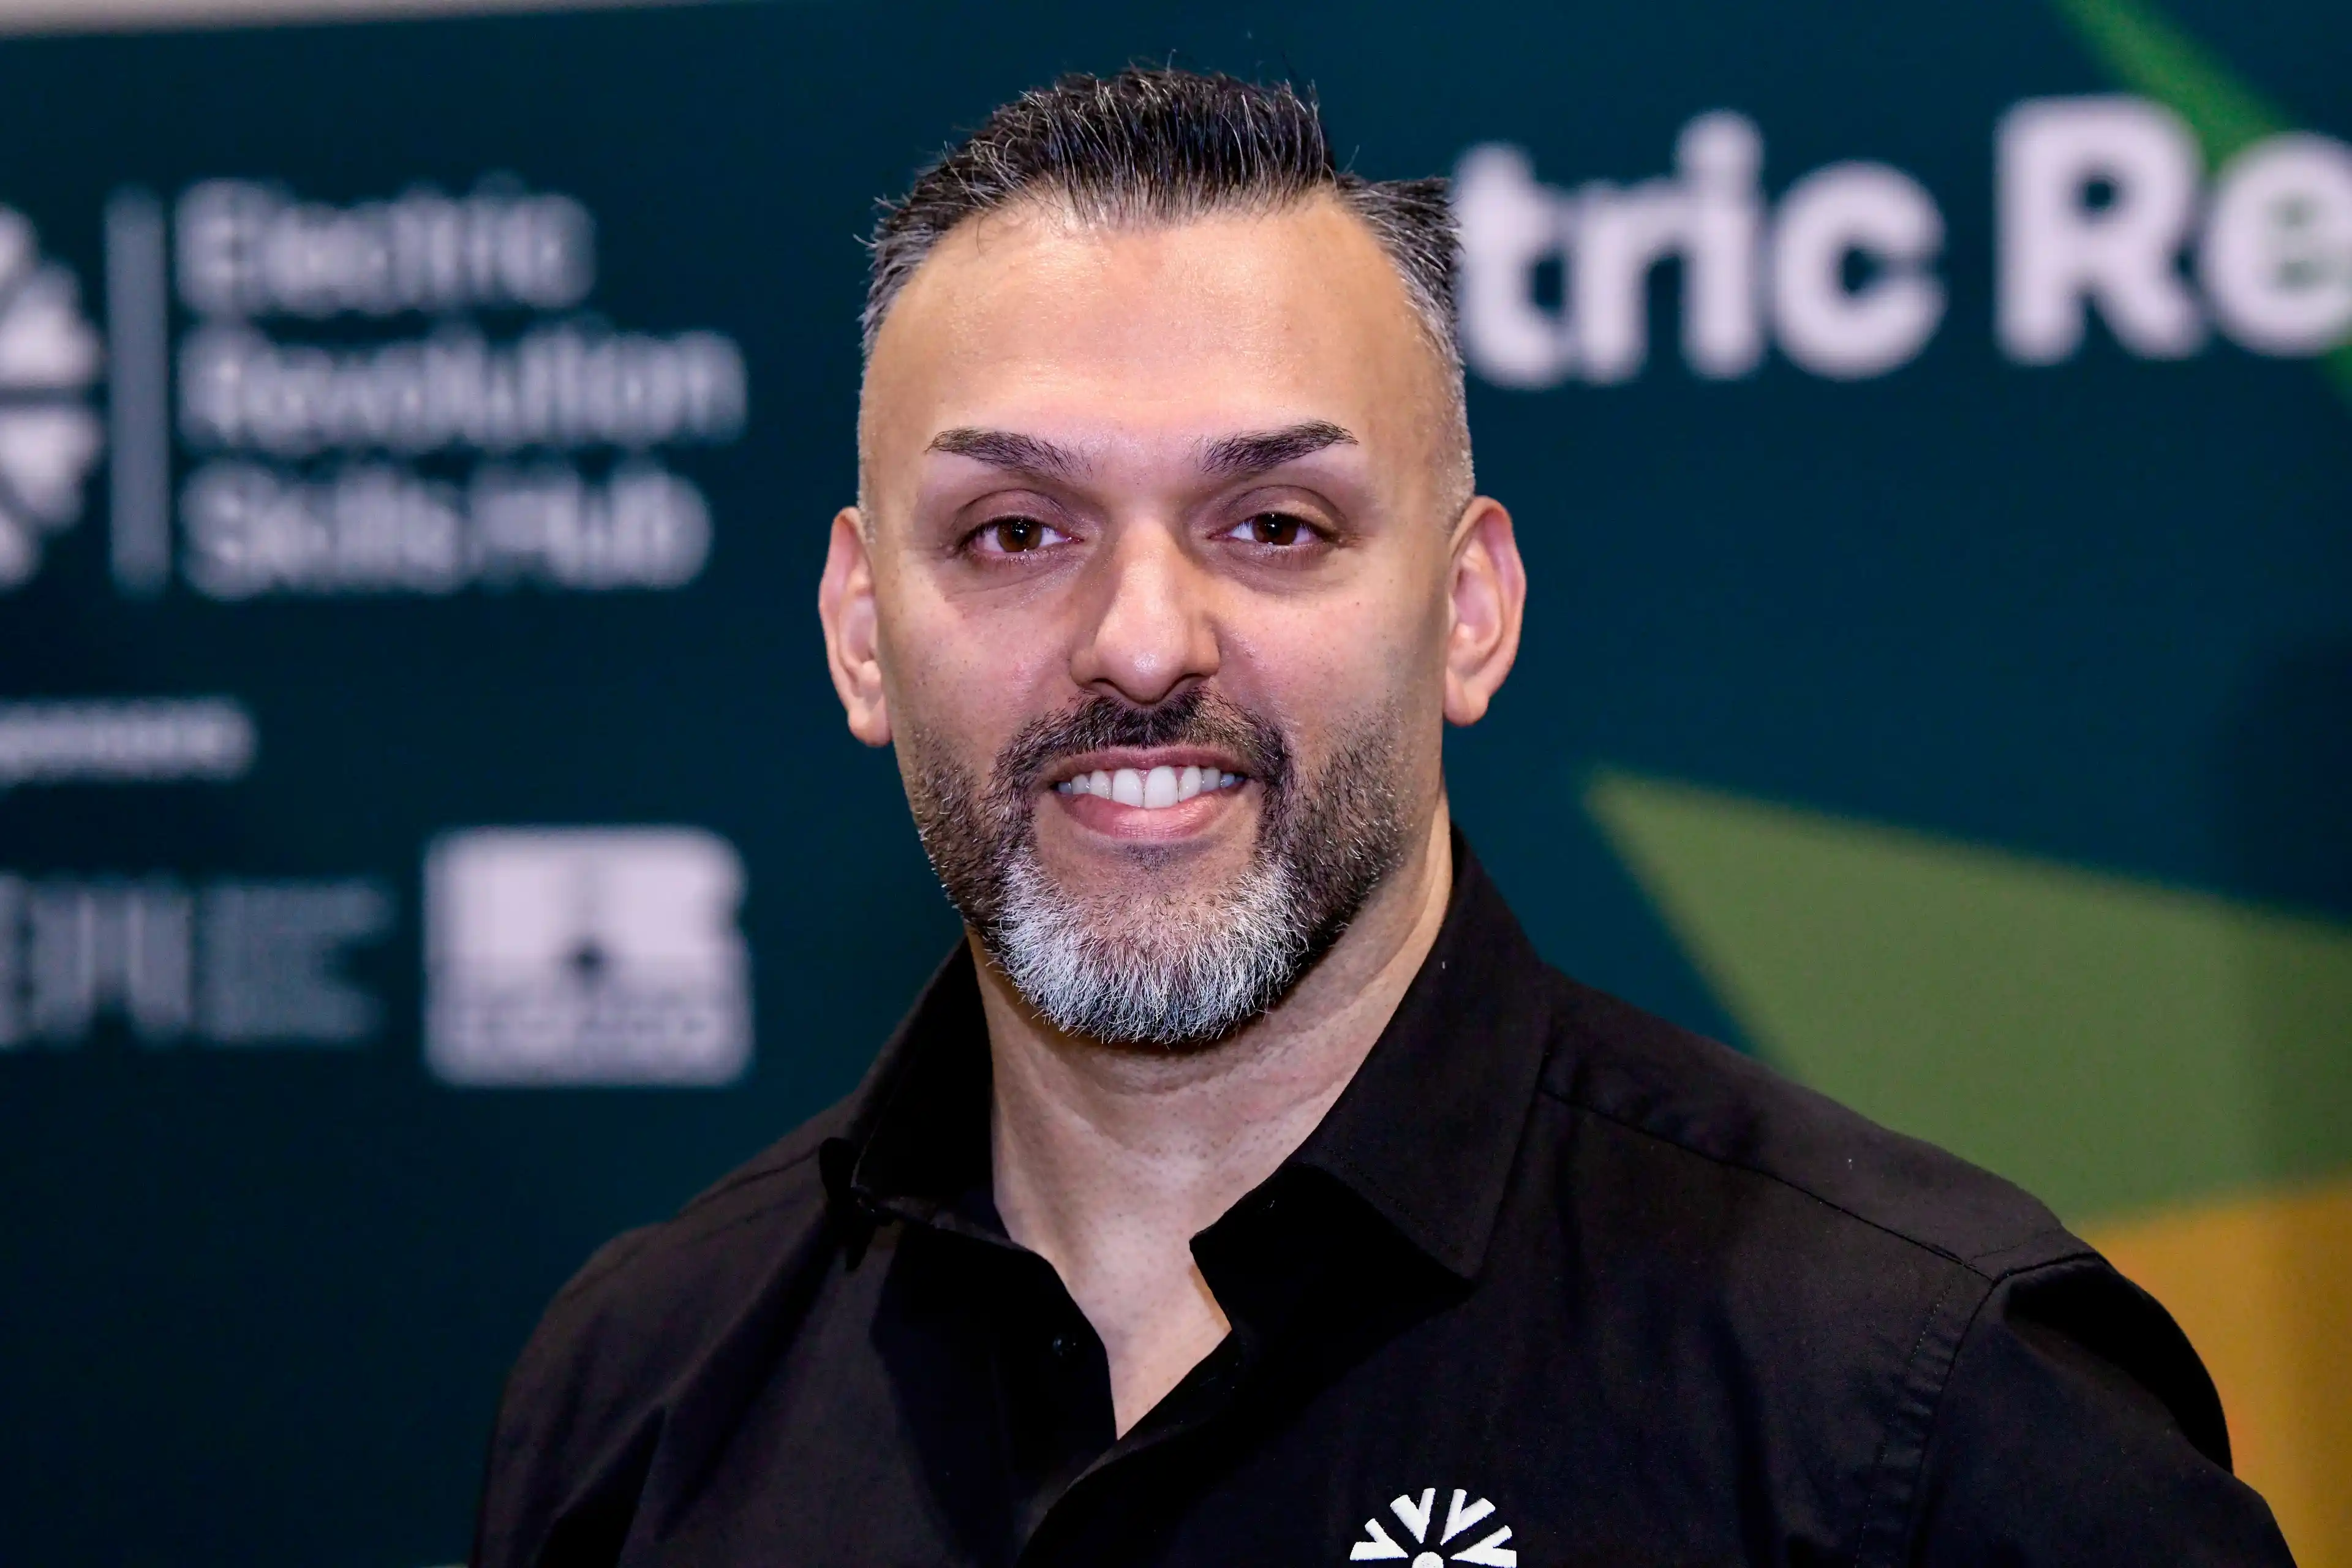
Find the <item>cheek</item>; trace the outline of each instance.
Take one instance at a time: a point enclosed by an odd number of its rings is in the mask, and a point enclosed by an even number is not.
[[[932,591],[926,582],[900,580],[877,584],[877,634],[886,693],[898,721],[950,742],[961,759],[976,766],[983,764],[1026,721],[1053,701],[1055,675],[1064,666],[1047,639],[1022,634],[1018,616],[980,615]]]
[[[1408,720],[1443,709],[1444,645],[1449,624],[1443,600],[1433,605],[1426,592],[1349,594],[1321,602],[1284,604],[1252,616],[1247,626],[1230,626],[1219,679],[1237,700],[1257,701],[1316,728],[1328,718],[1391,710]]]

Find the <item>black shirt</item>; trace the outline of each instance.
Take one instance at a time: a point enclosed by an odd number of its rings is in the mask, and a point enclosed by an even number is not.
[[[1192,1241],[1231,1334],[1124,1437],[1116,1437],[1104,1350],[1047,1263],[1008,1240],[990,1202],[988,1042],[972,963],[961,951],[940,972],[857,1092],[658,1225],[609,1243],[559,1295],[510,1377],[492,1447],[473,1567],[1158,1564],[1179,1568],[1394,1562],[1406,1568],[1780,1564],[2287,1564],[2266,1505],[2231,1474],[2221,1409],[2201,1364],[2166,1313],[2019,1190],[1545,967],[1457,838],[1455,890],[1439,938],[1391,1022],[1321,1125],[1276,1174]]]

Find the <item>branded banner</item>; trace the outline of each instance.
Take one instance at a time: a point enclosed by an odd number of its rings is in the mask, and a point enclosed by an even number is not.
[[[1534,583],[1524,658],[1493,716],[1452,749],[1456,813],[1551,960],[2026,1184],[2174,1308],[2220,1380],[2240,1457],[2307,1564],[2352,1564],[2352,21],[2334,7],[2139,0],[1999,0],[1963,10],[1676,1],[1629,9],[1224,5],[738,5],[0,43],[0,1563],[423,1567],[460,1558],[498,1382],[549,1294],[604,1237],[656,1216],[848,1088],[957,931],[916,847],[891,763],[849,739],[823,670],[812,602],[829,515],[851,495],[864,233],[879,198],[996,102],[1060,71],[1151,59],[1311,81],[1353,166],[1376,176],[1454,173],[1465,248],[1460,304],[1481,486],[1511,504]]]

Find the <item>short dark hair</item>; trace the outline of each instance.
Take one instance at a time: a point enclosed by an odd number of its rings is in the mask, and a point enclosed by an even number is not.
[[[867,354],[898,291],[936,246],[956,225],[1028,197],[1064,202],[1083,218],[1109,224],[1179,222],[1217,211],[1276,211],[1328,191],[1369,226],[1396,268],[1420,319],[1458,388],[1462,370],[1454,336],[1454,277],[1458,243],[1444,178],[1374,182],[1338,167],[1311,91],[1172,68],[1129,68],[1107,79],[1075,73],[1000,107],[971,134],[921,173],[902,200],[886,205],[874,230],[863,332]]]

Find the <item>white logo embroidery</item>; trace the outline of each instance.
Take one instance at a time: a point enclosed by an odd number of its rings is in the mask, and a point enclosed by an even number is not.
[[[1472,1502],[1464,1489],[1454,1489],[1441,1530],[1432,1543],[1431,1533],[1438,1490],[1425,1488],[1417,1500],[1407,1494],[1393,1499],[1389,1506],[1415,1545],[1429,1548],[1412,1553],[1391,1534],[1377,1516],[1366,1521],[1366,1537],[1353,1544],[1349,1562],[1411,1559],[1409,1568],[1443,1568],[1447,1561],[1489,1568],[1517,1568],[1517,1552],[1507,1544],[1513,1535],[1509,1526],[1499,1527],[1446,1554],[1443,1549],[1495,1515],[1495,1504],[1482,1497]]]

